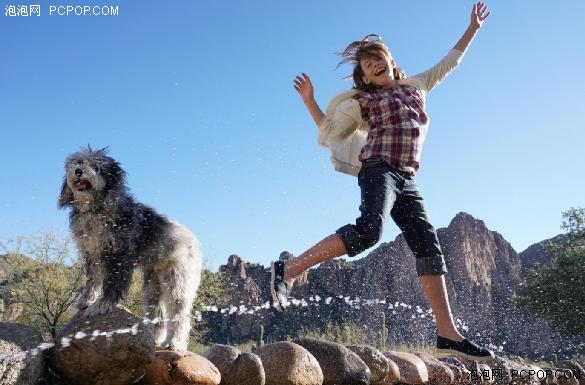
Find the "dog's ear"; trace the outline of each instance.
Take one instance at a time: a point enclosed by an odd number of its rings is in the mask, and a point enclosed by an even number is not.
[[[58,207],[62,209],[66,207],[70,206],[73,204],[74,200],[73,192],[69,186],[68,186],[66,177],[65,177],[61,188],[61,192],[58,201]]]

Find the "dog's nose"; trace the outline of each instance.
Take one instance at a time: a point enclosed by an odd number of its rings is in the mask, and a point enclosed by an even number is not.
[[[78,177],[82,176],[83,173],[81,169],[80,168],[76,168],[75,171],[74,170],[76,176]]]

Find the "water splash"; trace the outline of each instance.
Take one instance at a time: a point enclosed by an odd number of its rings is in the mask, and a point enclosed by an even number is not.
[[[307,298],[291,298],[287,306],[306,308],[332,305],[335,298],[343,301],[343,303],[355,309],[371,306],[382,306],[386,309],[391,310],[391,315],[402,315],[411,312],[411,319],[431,317],[435,319],[431,309],[425,310],[418,305],[414,306],[401,302],[389,303],[384,299],[366,299],[358,297],[342,296],[321,298],[318,294]],[[183,317],[188,317],[197,322],[202,322],[205,313],[235,314],[242,315],[246,314],[252,315],[260,311],[269,309],[273,306],[267,300],[264,304],[247,307],[241,304],[228,306],[222,309],[216,305],[203,305],[200,311],[195,311],[191,316],[182,316],[178,314],[170,318],[157,317],[153,318],[144,317],[142,321],[143,325],[176,322]],[[90,334],[80,331],[73,335],[61,337],[61,348],[69,347],[73,340],[81,340],[87,338],[92,342],[99,337],[111,338],[115,334],[138,334],[140,324],[136,323],[131,327],[106,331],[94,330]],[[52,348],[56,344],[43,342],[34,348],[12,354],[6,354],[0,355],[0,362],[25,359],[29,355],[33,356],[45,350]],[[463,330],[468,330],[467,325],[460,319],[455,320],[457,327]],[[503,347],[498,345],[497,350],[502,351]]]

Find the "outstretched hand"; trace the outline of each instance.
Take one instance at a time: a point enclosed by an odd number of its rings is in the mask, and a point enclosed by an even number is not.
[[[485,20],[487,19],[490,14],[490,10],[489,12],[487,6],[484,2],[481,1],[474,4],[471,15],[471,25],[476,28],[480,28]]]
[[[308,75],[302,72],[301,75],[296,76],[294,80],[294,89],[298,92],[302,99],[306,103],[314,98],[314,91],[313,86],[310,79]]]

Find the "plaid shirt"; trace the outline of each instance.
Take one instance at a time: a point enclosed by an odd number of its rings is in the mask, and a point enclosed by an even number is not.
[[[427,133],[429,119],[425,111],[425,100],[421,91],[415,87],[399,85],[388,89],[382,89],[369,92],[360,92],[354,96],[360,105],[362,117],[370,127],[366,144],[362,149],[360,155],[361,161],[371,158],[382,159],[395,168],[413,174],[418,170],[423,143]]]

